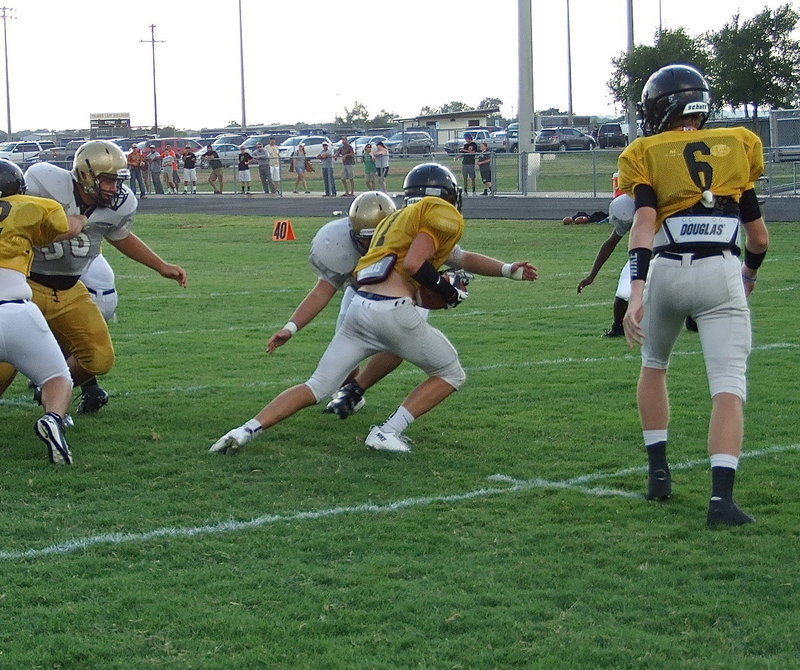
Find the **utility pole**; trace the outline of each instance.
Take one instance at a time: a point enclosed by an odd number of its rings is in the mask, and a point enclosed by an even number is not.
[[[3,29],[4,45],[5,67],[5,77],[7,117],[7,140],[11,141],[11,116],[10,93],[8,57],[8,47],[6,26],[7,20],[16,18],[10,15],[15,10],[10,7],[3,6],[0,11],[2,11]]]
[[[241,91],[241,105],[242,115],[241,128],[243,133],[247,131],[246,116],[245,91],[244,65],[243,48],[242,14],[242,5],[241,0],[238,0],[239,22],[240,52]]]
[[[572,128],[574,124],[573,115],[573,100],[572,77],[571,39],[570,14],[570,0],[566,0],[567,28],[567,45],[568,67],[568,126]]]
[[[140,40],[141,43],[151,43],[152,59],[153,93],[154,113],[154,133],[158,136],[158,125],[157,102],[156,75],[155,44],[166,42],[163,40],[156,40],[154,35],[155,25],[151,24],[149,27],[151,32],[151,36],[150,40]]]

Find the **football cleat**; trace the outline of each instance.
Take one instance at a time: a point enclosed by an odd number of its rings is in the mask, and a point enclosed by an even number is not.
[[[709,529],[727,526],[737,526],[755,522],[754,518],[740,509],[732,499],[712,499],[709,503],[707,518],[707,526]]]
[[[664,500],[670,497],[672,492],[671,483],[671,475],[668,469],[656,469],[651,472],[648,478],[648,490],[646,496],[647,500]]]
[[[63,422],[60,416],[53,412],[49,412],[37,420],[34,428],[36,435],[48,446],[48,454],[50,462],[59,465],[73,464],[72,454],[64,436]]]
[[[603,333],[603,337],[609,338],[622,337],[624,336],[624,327],[620,324],[612,324],[612,327]]]
[[[345,419],[364,407],[365,401],[363,397],[364,390],[354,381],[344,385],[333,395],[331,400],[323,411],[323,413],[331,413],[335,414],[341,419]]]
[[[373,426],[370,431],[365,441],[366,446],[381,451],[385,451],[399,453],[406,453],[412,450],[409,439],[398,433],[385,432],[378,426]]]
[[[97,412],[101,408],[109,402],[109,394],[99,386],[95,386],[83,390],[77,411],[80,414]]]
[[[253,430],[245,426],[241,426],[228,432],[211,446],[209,451],[216,453],[225,454],[233,453],[242,448],[250,442],[255,434]]]

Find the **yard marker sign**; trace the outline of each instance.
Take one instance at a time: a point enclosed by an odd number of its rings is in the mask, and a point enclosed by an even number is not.
[[[294,241],[296,239],[291,220],[275,220],[274,223],[272,238],[273,241]]]

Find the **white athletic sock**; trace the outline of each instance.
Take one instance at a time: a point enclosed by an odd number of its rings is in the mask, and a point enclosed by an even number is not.
[[[668,431],[664,429],[662,430],[644,430],[642,431],[645,447],[662,442],[666,443],[668,438]]]
[[[381,430],[385,432],[401,433],[414,422],[415,418],[411,415],[405,407],[401,405],[387,420],[381,427]]]
[[[722,467],[737,470],[739,459],[738,457],[728,454],[712,454],[710,457],[710,464],[712,468],[717,467]]]

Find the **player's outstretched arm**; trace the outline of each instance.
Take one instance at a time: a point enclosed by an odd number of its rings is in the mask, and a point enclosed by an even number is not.
[[[135,234],[132,233],[122,240],[109,240],[110,243],[122,253],[132,259],[154,270],[164,277],[178,282],[181,287],[187,287],[187,273],[182,267],[166,262]]]
[[[527,261],[519,261],[507,264],[502,261],[476,252],[462,251],[459,258],[460,262],[460,267],[469,272],[485,276],[504,277],[517,280],[534,281],[538,278],[538,269]]]
[[[310,323],[327,305],[336,293],[337,288],[327,281],[320,279],[314,287],[295,310],[289,322],[281,329],[272,335],[267,344],[267,353],[272,353],[279,347],[288,342],[295,333]]]

